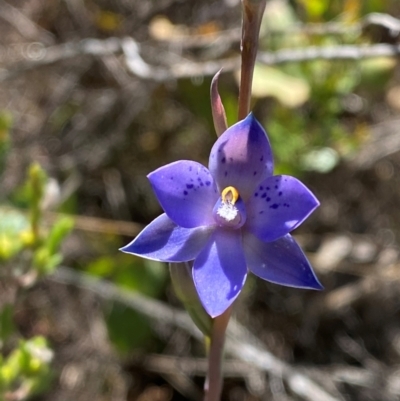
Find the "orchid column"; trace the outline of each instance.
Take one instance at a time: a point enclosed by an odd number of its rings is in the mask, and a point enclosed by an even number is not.
[[[314,195],[296,178],[288,176],[274,176],[272,151],[266,132],[253,115],[249,112],[253,71],[256,56],[259,30],[266,0],[243,0],[242,71],[239,98],[239,122],[228,128],[222,103],[217,88],[218,73],[211,84],[211,100],[214,123],[218,138],[211,150],[208,168],[194,161],[178,161],[153,171],[148,177],[164,213],[151,223],[129,244],[122,251],[158,261],[170,262],[172,279],[177,293],[193,320],[206,337],[208,346],[209,370],[205,385],[205,401],[219,401],[222,388],[222,377],[221,370],[224,340],[233,302],[239,295],[249,272],[271,282],[292,287],[314,289],[322,288],[303,252],[289,233],[301,224],[319,204]]]

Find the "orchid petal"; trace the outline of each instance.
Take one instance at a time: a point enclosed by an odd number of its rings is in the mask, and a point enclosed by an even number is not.
[[[324,288],[317,279],[309,262],[299,246],[290,234],[273,242],[266,243],[260,240],[251,233],[247,232],[243,234],[243,245],[248,268],[253,273],[263,279],[276,284],[299,288],[320,290]]]
[[[192,228],[190,229],[177,226],[166,214],[162,214],[146,227],[131,243],[120,249],[121,251],[154,260],[166,262],[183,262],[195,259],[207,242],[213,229],[206,227]]]
[[[273,170],[273,160],[272,153],[269,141],[263,128],[254,117],[251,113],[247,118],[230,127],[216,142],[211,151],[209,162],[209,168],[216,181],[220,193],[225,188],[229,186],[235,187],[239,192],[245,202],[253,193],[258,184],[272,174]]]
[[[208,242],[194,262],[193,273],[194,282],[201,301],[204,307],[211,317],[219,316],[231,305],[241,291],[247,275],[247,269],[242,247],[241,234],[239,230],[229,230],[217,229],[212,235]]]
[[[220,96],[218,90],[218,82],[219,76],[222,70],[221,68],[215,75],[212,80],[210,93],[211,97],[211,106],[213,118],[214,126],[218,137],[219,136],[228,129],[226,114],[224,107]]]
[[[261,240],[266,241],[273,241],[287,234],[298,226],[319,206],[319,202],[307,187],[294,177],[286,176],[274,176],[268,178],[261,183],[247,203],[247,219],[245,228],[250,231]]]
[[[189,228],[211,225],[215,224],[212,213],[214,205],[217,200],[219,195],[217,193],[213,178],[208,170],[202,165],[193,161],[179,161],[162,167],[151,173],[148,177],[159,201],[166,214],[178,225],[182,227]]]

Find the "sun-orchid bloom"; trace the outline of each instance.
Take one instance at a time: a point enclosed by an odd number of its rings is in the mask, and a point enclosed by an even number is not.
[[[205,309],[211,317],[219,316],[228,308],[240,293],[249,271],[263,279],[277,284],[299,288],[322,289],[305,255],[289,233],[301,224],[320,203],[307,187],[294,177],[283,175],[273,176],[273,159],[270,144],[265,131],[252,114],[230,127],[220,136],[212,148],[209,160],[209,169],[194,161],[178,161],[157,169],[148,176],[157,197],[165,213],[154,220],[129,244],[120,250],[124,252],[163,262],[182,262],[193,261],[193,279],[200,299]]]

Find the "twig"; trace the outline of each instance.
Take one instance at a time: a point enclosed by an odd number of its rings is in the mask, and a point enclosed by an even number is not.
[[[390,31],[394,34],[398,34],[400,31],[400,19],[395,18],[390,15],[382,13],[372,13],[365,16],[361,23],[365,27],[369,25],[375,25],[384,27]]]
[[[400,55],[400,45],[378,44],[373,45],[343,45],[324,47],[309,47],[297,49],[286,49],[278,51],[274,53],[258,53],[258,61],[267,65],[274,65],[292,62],[301,62],[317,60],[321,59],[326,60],[357,60],[369,58],[384,57],[392,57]]]
[[[74,215],[51,212],[45,212],[44,215],[46,221],[52,223],[61,217],[66,216],[71,217],[74,221],[74,229],[99,233],[106,233],[118,235],[123,235],[132,237],[138,234],[144,226],[134,222],[120,221],[80,215]]]
[[[203,335],[192,322],[186,313],[174,309],[161,302],[146,297],[120,288],[110,282],[102,281],[83,273],[78,272],[66,267],[60,267],[49,279],[55,281],[74,285],[93,292],[102,298],[119,302],[149,317],[169,324],[173,324],[188,332],[196,338],[202,341]],[[329,394],[311,379],[288,364],[275,357],[260,344],[254,345],[242,336],[250,336],[246,329],[237,323],[229,325],[226,347],[227,352],[256,367],[275,376],[283,378],[294,393],[306,400],[313,401],[335,401],[342,400]]]
[[[126,65],[130,73],[142,79],[160,82],[198,76],[209,76],[213,75],[222,68],[226,72],[233,71],[239,68],[240,62],[239,57],[234,57],[204,62],[190,61],[185,60],[165,67],[155,67],[144,61],[140,53],[140,46],[131,38],[111,38],[103,40],[89,38],[78,42],[70,42],[60,45],[42,48],[37,60],[29,60],[17,63],[0,72],[0,82],[15,78],[24,72],[80,56],[101,56],[113,54],[124,53]],[[324,47],[309,47],[297,49],[285,49],[274,52],[259,52],[257,60],[260,64],[275,65],[294,62],[302,62],[322,59],[327,60],[356,60],[380,57],[394,57],[400,55],[400,45],[380,44],[373,45],[343,45]]]
[[[15,64],[10,70],[6,70],[0,73],[0,82],[6,80],[14,78],[24,72],[40,67],[50,65],[57,62],[66,60],[77,57],[81,55],[99,56],[112,54],[121,52],[121,43],[119,38],[110,38],[105,40],[89,39],[84,39],[78,42],[68,42],[63,44],[46,47],[43,45],[41,50],[38,54],[36,60],[28,60]]]
[[[164,355],[155,354],[148,355],[135,361],[129,361],[148,370],[146,371],[154,372],[167,377],[171,375],[176,375],[188,377],[193,376],[203,376],[207,375],[208,363],[207,359],[203,358],[178,357],[170,355]],[[252,394],[265,394],[265,374],[250,364],[234,359],[226,359],[224,363],[223,373],[225,378],[242,378],[246,382],[246,386]]]
[[[54,36],[48,31],[44,29],[35,23],[19,10],[3,0],[0,0],[0,18],[6,21],[14,27],[25,39],[32,40],[37,40],[49,45],[54,43]]]
[[[400,33],[400,20],[388,14],[380,13],[370,13],[358,21],[350,24],[336,21],[321,23],[312,23],[306,24],[298,23],[284,29],[272,28],[268,29],[268,34],[277,35],[327,35],[360,34],[362,30],[370,26],[379,26],[388,30],[394,35]],[[241,28],[234,28],[227,30],[219,31],[218,33],[177,35],[166,39],[157,39],[157,42],[182,49],[206,48],[215,47],[226,47],[232,45],[241,40]]]
[[[168,374],[177,372],[178,371],[182,371],[191,376],[196,375],[204,376],[207,371],[207,359],[203,358],[188,358],[153,354],[145,357],[143,361],[143,366],[149,371]],[[251,365],[245,362],[234,360],[226,360],[224,363],[224,376],[235,378],[235,377],[244,378],[254,373],[255,368]]]

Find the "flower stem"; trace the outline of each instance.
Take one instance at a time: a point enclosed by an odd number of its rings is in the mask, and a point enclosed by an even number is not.
[[[238,119],[241,120],[247,116],[250,110],[250,106],[252,85],[255,62],[258,48],[259,34],[262,18],[266,4],[266,0],[242,0],[243,17],[242,26],[241,57],[241,77],[239,93],[239,104]]]
[[[222,370],[223,354],[225,338],[225,334],[231,314],[231,308],[228,308],[223,314],[213,319],[213,324],[211,336],[208,346],[208,372],[204,388],[205,394],[204,401],[219,401],[221,396],[223,379],[222,376]]]

